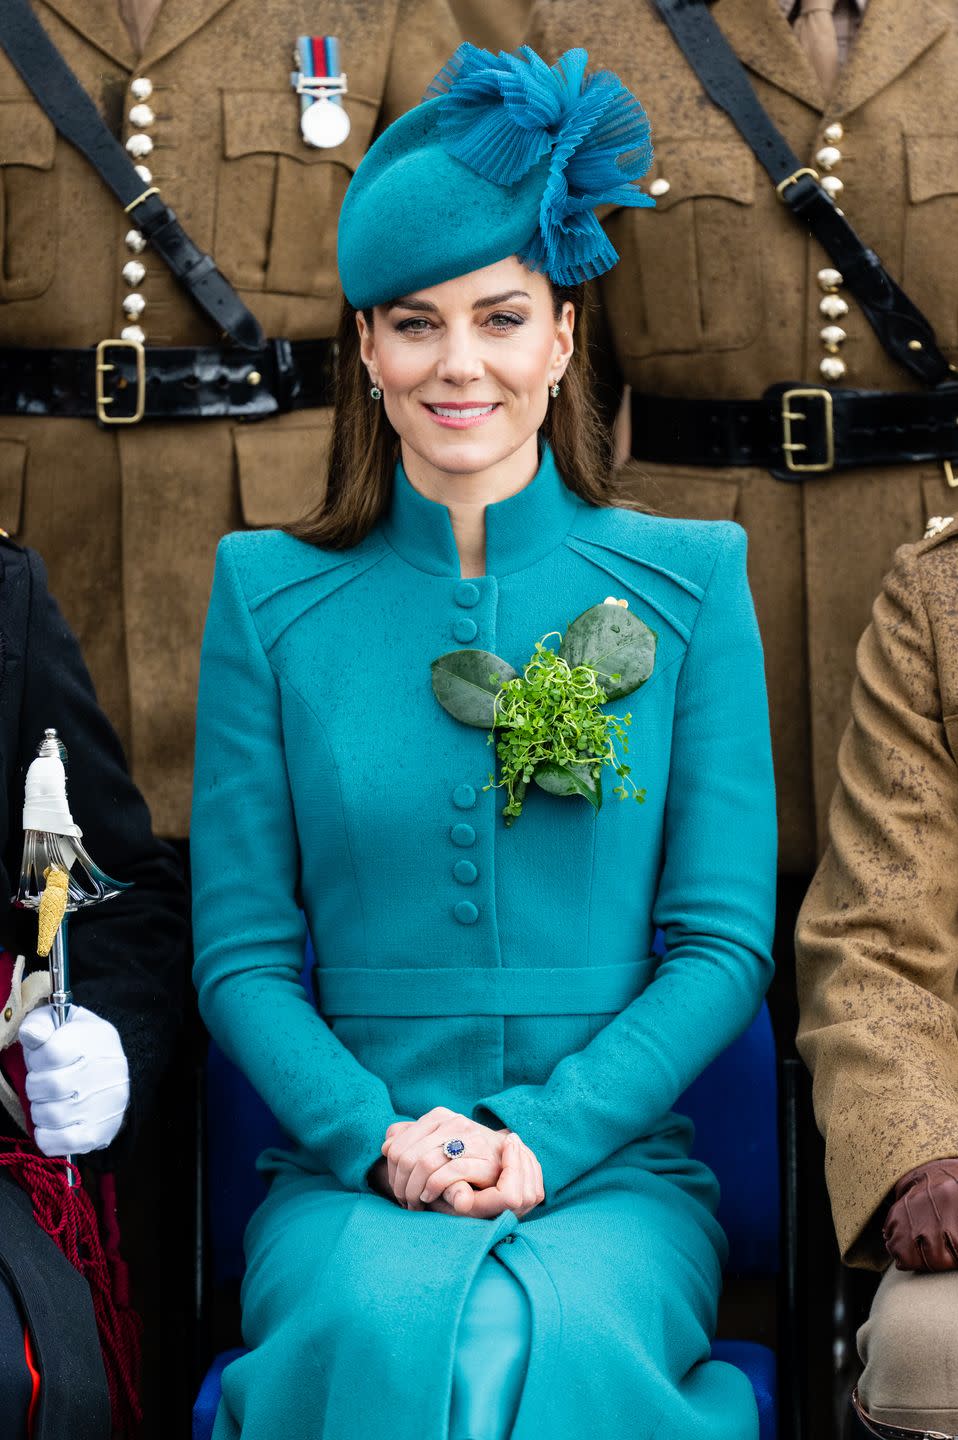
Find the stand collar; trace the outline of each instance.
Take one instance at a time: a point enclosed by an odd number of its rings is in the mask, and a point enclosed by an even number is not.
[[[545,445],[537,473],[523,489],[507,499],[485,506],[486,574],[500,577],[531,565],[555,549],[566,536],[583,502],[566,486],[558,472],[551,449]],[[411,565],[430,574],[460,577],[460,565],[448,507],[425,497],[411,484],[400,462],[396,467],[390,511],[382,523],[383,534],[390,545]]]

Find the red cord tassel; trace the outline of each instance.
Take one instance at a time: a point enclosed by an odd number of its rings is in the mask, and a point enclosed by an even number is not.
[[[79,1178],[75,1166],[71,1166],[76,1184],[68,1183],[66,1162],[26,1149],[23,1142],[13,1142],[13,1149],[0,1154],[0,1162],[31,1198],[36,1224],[49,1236],[90,1287],[111,1402],[114,1429],[124,1435],[134,1434],[142,1419],[139,1391],[141,1354],[140,1349],[142,1322],[134,1310],[128,1306],[126,1295],[114,1295],[110,1265],[103,1249],[95,1209]]]

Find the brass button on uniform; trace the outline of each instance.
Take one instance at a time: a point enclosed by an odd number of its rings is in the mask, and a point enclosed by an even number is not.
[[[131,229],[125,234],[124,241],[127,249],[134,254],[140,254],[145,250],[147,243],[145,238],[139,230],[135,229]]]
[[[146,77],[138,77],[132,80],[130,87],[131,93],[134,98],[139,101],[148,100],[153,93],[153,85],[151,80]]]
[[[135,260],[131,260],[125,264],[122,270],[122,276],[127,285],[131,287],[135,287],[141,284],[146,274],[146,269],[142,262]]]
[[[476,841],[476,833],[473,827],[465,823],[461,823],[451,827],[450,836],[453,844],[461,848],[471,847]]]
[[[824,170],[830,170],[842,160],[842,152],[835,145],[825,145],[816,153],[816,161]]]
[[[843,276],[838,270],[830,267],[825,267],[818,272],[817,279],[820,288],[827,293],[833,292],[843,284]]]
[[[820,337],[825,345],[831,347],[836,347],[842,344],[847,338],[847,333],[841,326],[835,325],[828,325],[823,327],[820,333]]]
[[[822,315],[831,320],[838,320],[844,318],[849,312],[848,303],[840,296],[833,294],[826,294],[820,302],[819,308]]]
[[[136,159],[144,159],[153,151],[154,143],[150,135],[138,132],[131,135],[125,143],[125,149]]]
[[[155,114],[151,107],[144,103],[138,103],[132,107],[129,113],[129,117],[130,123],[139,128],[144,128],[152,125],[155,121]]]
[[[479,587],[468,581],[461,581],[456,586],[454,592],[454,601],[463,608],[470,608],[476,605],[480,597]]]
[[[453,628],[453,635],[455,639],[461,643],[468,643],[475,639],[478,631],[478,627],[474,621],[468,618],[461,618],[454,623]]]
[[[825,141],[834,146],[844,138],[844,130],[842,125],[838,122],[831,122],[825,128],[823,133]]]
[[[5,1022],[8,1023],[12,1020],[13,1014],[12,1008],[8,1006],[4,1009],[3,1016]]]
[[[828,355],[821,360],[819,368],[823,378],[832,383],[836,382],[844,377],[847,371],[847,367],[844,361],[834,356]]]
[[[146,335],[142,328],[136,324],[132,324],[121,328],[120,337],[123,341],[135,342],[142,344],[146,341]]]
[[[143,182],[145,186],[151,186],[153,179],[153,175],[151,170],[146,165],[138,164],[134,166],[135,172]]]
[[[657,199],[669,193],[671,186],[670,181],[663,177],[659,177],[651,182],[649,186],[649,194]]]
[[[254,387],[260,385],[262,378],[261,373],[254,369],[248,372],[246,376],[246,383],[249,385]]]
[[[834,201],[844,191],[844,185],[839,177],[832,175],[824,175],[821,180],[822,187]]]
[[[122,307],[125,315],[131,320],[135,320],[139,319],[146,307],[146,301],[143,295],[138,292],[133,292],[123,298]]]

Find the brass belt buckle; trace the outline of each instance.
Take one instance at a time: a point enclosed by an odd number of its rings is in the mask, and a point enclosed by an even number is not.
[[[140,341],[111,338],[100,341],[96,348],[95,393],[96,416],[99,422],[105,425],[135,424],[141,420],[145,412],[145,349]],[[106,358],[107,351],[114,348],[125,348],[134,352],[136,367],[136,396],[133,414],[118,416],[109,414],[107,408],[115,403],[116,397],[107,393],[105,375],[116,368],[114,364],[108,362]]]
[[[782,447],[786,469],[793,474],[822,473],[833,469],[835,457],[833,399],[831,392],[824,388],[813,387],[809,388],[794,388],[784,391],[781,398]],[[793,437],[793,424],[797,421],[809,422],[810,417],[805,411],[791,409],[792,402],[803,398],[820,400],[823,405],[826,456],[823,462],[805,463],[793,458],[795,454],[809,449],[807,444],[797,442]]]

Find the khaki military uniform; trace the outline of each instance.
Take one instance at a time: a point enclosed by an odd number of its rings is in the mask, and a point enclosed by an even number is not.
[[[450,0],[450,5],[463,39],[493,51],[513,50],[522,42],[532,5],[532,0]]]
[[[854,300],[842,289],[826,297],[819,274],[832,263],[777,198],[769,179],[725,113],[711,104],[649,0],[598,0],[585,12],[578,0],[542,0],[533,18],[529,40],[550,59],[575,42],[587,46],[594,64],[615,69],[646,105],[651,121],[656,164],[645,182],[657,199],[657,210],[618,210],[606,223],[622,262],[600,282],[617,364],[626,381],[641,393],[706,398],[757,398],[775,381],[827,385],[821,362],[840,361],[842,385],[892,391],[920,389],[885,353]],[[750,575],[765,640],[781,823],[781,866],[792,873],[813,869],[834,781],[834,759],[847,715],[855,648],[876,591],[898,545],[922,535],[927,515],[954,508],[943,468],[934,464],[848,471],[796,484],[779,482],[760,468],[710,469],[632,462],[621,475],[630,494],[670,515],[737,519],[750,533]],[[953,261],[958,216],[958,118],[941,97],[951,94],[958,69],[958,4],[953,0],[869,0],[857,39],[828,101],[777,0],[716,0],[710,10],[748,71],[760,99],[803,163],[824,170],[816,155],[829,142],[836,151],[829,172],[842,187],[839,201],[851,222],[931,320],[950,361],[958,358],[958,270]],[[835,322],[847,333],[835,356],[827,353],[820,331]]]
[[[208,250],[270,336],[304,339],[334,336],[340,311],[335,244],[339,206],[350,176],[379,128],[416,103],[459,39],[443,0],[166,0],[138,59],[113,0],[35,0],[39,19],[118,136],[148,135],[153,147],[138,158],[199,247]],[[128,745],[132,768],[162,834],[185,835],[189,814],[194,703],[199,647],[217,539],[234,527],[280,525],[299,515],[321,488],[332,412],[313,409],[247,425],[228,421],[155,422],[101,430],[89,420],[0,416],[0,525],[42,553],[57,597],[80,639],[102,702]],[[137,253],[128,217],[83,157],[61,139],[5,57],[0,53],[0,345],[84,347],[120,333],[132,318],[123,309],[133,293],[146,302],[137,320],[149,345],[216,345],[217,332],[150,249]],[[350,136],[335,150],[309,148],[300,137],[298,100],[289,84],[297,35],[336,34],[349,87]],[[137,126],[129,115],[139,99],[152,113]]]
[[[958,912],[955,901],[958,839],[958,523],[931,538],[899,550],[859,647],[851,719],[839,752],[839,782],[829,817],[830,844],[803,906],[797,932],[797,971],[801,1009],[799,1049],[813,1072],[816,1117],[826,1139],[826,1171],[839,1244],[846,1261],[874,1268],[889,1265],[881,1232],[895,1182],[920,1163],[958,1155]],[[865,1368],[858,1391],[870,1417],[885,1424],[952,1434],[958,1427],[958,1374],[951,1360],[958,1338],[958,1274],[906,1274],[888,1269],[858,1343]]]

